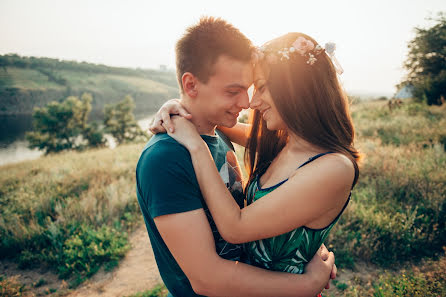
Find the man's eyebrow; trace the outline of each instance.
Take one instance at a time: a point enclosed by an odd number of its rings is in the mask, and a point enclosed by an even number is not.
[[[235,84],[231,84],[224,87],[227,88],[237,88],[246,89],[247,91],[248,87],[245,86],[237,83],[233,83]]]

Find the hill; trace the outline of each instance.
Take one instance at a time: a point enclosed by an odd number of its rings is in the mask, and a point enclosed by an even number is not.
[[[43,106],[52,101],[59,101],[71,95],[78,96],[85,92],[93,94],[93,113],[100,114],[105,104],[115,103],[121,100],[127,95],[131,95],[135,101],[137,113],[146,114],[154,112],[167,99],[179,96],[175,73],[171,71],[163,71],[143,69],[136,69],[113,67],[82,62],[62,61],[57,59],[28,57],[21,57],[17,55],[0,55],[0,114],[31,114],[34,108]]]
[[[364,156],[359,181],[352,193],[351,202],[325,242],[335,252],[339,273],[332,290],[324,292],[324,296],[430,296],[446,296],[446,186],[446,136],[443,128],[446,124],[445,106],[428,106],[407,99],[397,108],[389,109],[386,101],[368,101],[354,104],[351,109],[357,137],[357,146]],[[50,288],[47,295],[61,296],[67,283],[73,287],[96,274],[101,268],[112,270],[132,246],[131,233],[144,223],[136,198],[134,169],[144,143],[122,145],[112,150],[107,148],[45,156],[37,160],[1,166],[0,174],[0,291],[15,290],[16,296],[21,296],[17,290],[37,290],[51,280],[36,273],[37,269],[45,268],[65,279],[66,283],[59,280],[61,289]],[[18,274],[35,275],[31,280],[15,279]],[[154,276],[139,270],[141,278],[147,280]],[[123,288],[135,289],[123,281]],[[122,275],[122,270],[115,271],[114,275]],[[118,280],[114,279],[110,281],[114,286]],[[238,156],[242,162],[242,150]],[[135,296],[157,296],[148,294]],[[122,264],[118,269],[128,267]]]

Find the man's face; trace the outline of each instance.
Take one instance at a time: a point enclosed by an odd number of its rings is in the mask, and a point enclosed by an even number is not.
[[[213,67],[213,74],[209,79],[207,83],[199,83],[198,95],[196,99],[200,106],[201,111],[208,123],[212,126],[218,125],[227,127],[231,127],[235,125],[240,111],[249,107],[249,99],[247,91],[253,80],[252,67],[251,63],[239,61],[226,56],[220,56],[217,60]]]

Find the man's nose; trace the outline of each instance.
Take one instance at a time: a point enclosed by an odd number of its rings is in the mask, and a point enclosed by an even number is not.
[[[247,93],[242,95],[238,102],[238,106],[243,109],[245,109],[249,108],[250,104],[249,101],[249,97]]]
[[[260,100],[258,95],[255,92],[251,100],[250,104],[250,108],[253,109],[254,109],[258,108],[261,104],[261,100]]]

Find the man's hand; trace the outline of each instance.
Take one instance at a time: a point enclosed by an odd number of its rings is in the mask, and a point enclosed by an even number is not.
[[[325,288],[329,289],[329,280],[336,277],[337,270],[334,262],[335,262],[334,254],[326,249],[325,245],[322,245],[317,252],[310,262],[306,265],[305,270],[305,274],[307,274],[312,281],[315,287],[320,288],[321,292]]]
[[[182,106],[179,99],[171,99],[162,105],[161,107],[154,117],[149,129],[153,134],[164,133],[166,132],[165,126],[172,134],[174,131],[174,125],[171,120],[171,115],[178,115],[190,120],[192,117],[192,115],[188,113],[186,109]]]

